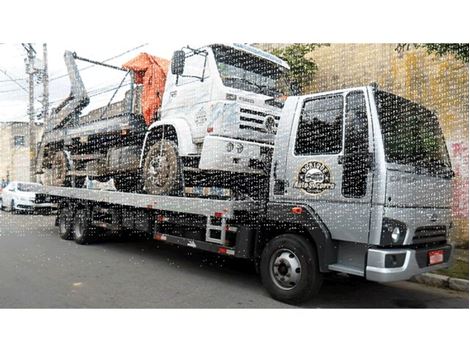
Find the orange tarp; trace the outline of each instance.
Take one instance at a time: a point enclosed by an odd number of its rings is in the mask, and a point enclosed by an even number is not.
[[[168,60],[153,56],[147,53],[142,53],[133,59],[123,64],[124,68],[134,71],[135,75],[135,82],[138,84],[143,84],[143,89],[141,99],[142,109],[145,122],[148,126],[152,123],[156,112],[161,105],[169,63]]]

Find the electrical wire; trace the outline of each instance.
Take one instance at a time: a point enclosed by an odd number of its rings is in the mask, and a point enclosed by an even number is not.
[[[17,89],[11,90],[0,91],[0,93],[9,93],[11,92],[23,90],[28,93],[27,89],[15,81],[19,80],[23,80],[26,81],[26,79],[16,79],[8,75],[4,70],[0,69],[0,71],[9,77],[9,80],[4,80],[7,82],[12,82],[18,85],[21,89]],[[124,55],[131,52],[148,45],[148,43],[144,43],[133,48],[127,50],[121,53],[109,58],[102,61],[102,63],[108,62]],[[68,76],[68,72],[67,74],[60,75],[55,77],[49,78],[49,82],[60,79]],[[92,64],[90,65],[78,70],[80,72],[84,71],[97,65],[98,64]]]

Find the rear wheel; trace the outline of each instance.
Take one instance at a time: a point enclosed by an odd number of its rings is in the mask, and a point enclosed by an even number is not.
[[[260,270],[261,278],[263,284],[273,298],[291,304],[295,304],[303,302],[309,299],[319,291],[322,283],[322,279],[318,264],[316,250],[308,240],[300,236],[291,234],[287,234],[273,238],[265,247],[261,256]]]
[[[91,225],[88,215],[87,209],[83,208],[76,211],[74,218],[73,227],[73,237],[76,243],[81,244],[87,244],[91,242],[95,239],[96,232],[96,228]]]
[[[62,239],[67,240],[69,240],[73,238],[73,230],[72,232],[73,225],[73,221],[72,223],[73,217],[72,213],[69,209],[63,208],[59,212],[58,219],[59,235]]]
[[[156,195],[165,194],[170,194],[179,193],[181,186],[181,168],[178,156],[177,146],[174,142],[163,139],[151,146],[145,159],[143,174],[144,189],[147,193]]]

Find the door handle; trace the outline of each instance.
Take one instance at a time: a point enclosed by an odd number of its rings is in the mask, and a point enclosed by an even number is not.
[[[344,162],[344,155],[339,155],[338,158],[337,162],[339,163],[337,164],[343,164]]]

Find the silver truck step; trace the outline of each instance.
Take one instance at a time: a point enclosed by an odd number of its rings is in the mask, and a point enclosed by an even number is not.
[[[332,271],[339,272],[353,275],[360,276],[364,276],[364,271],[359,268],[355,267],[348,266],[341,264],[331,264],[327,267]]]

